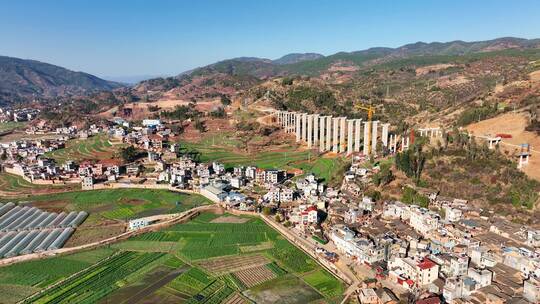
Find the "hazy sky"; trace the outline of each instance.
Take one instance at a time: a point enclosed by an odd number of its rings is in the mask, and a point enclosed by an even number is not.
[[[183,71],[224,59],[242,56],[254,56],[274,59],[291,52],[316,52],[329,55],[339,51],[352,51],[378,46],[394,47],[418,41],[484,40],[505,36],[514,36],[526,38],[540,38],[540,1],[508,0],[389,1],[318,1],[314,0],[298,1],[255,0],[247,1],[224,0],[220,1],[126,0],[0,0],[0,55],[34,59],[102,76],[154,75],[163,74],[175,75]]]

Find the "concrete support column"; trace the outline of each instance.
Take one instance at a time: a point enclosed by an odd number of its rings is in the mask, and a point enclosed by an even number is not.
[[[294,114],[290,112],[289,112],[287,116],[288,116],[287,119],[287,133],[291,133],[291,128],[293,121]]]
[[[410,142],[410,138],[408,137],[404,137],[403,136],[402,141],[401,151],[407,150],[409,147]]]
[[[301,138],[301,118],[300,120],[301,114],[297,113],[295,115],[296,136],[296,142],[300,142]]]
[[[313,115],[308,115],[307,118],[307,142],[308,148],[312,148],[313,142]]]
[[[391,124],[386,123],[384,124],[382,124],[382,132],[381,139],[382,143],[385,148],[388,146],[388,135],[389,125]]]
[[[360,119],[355,119],[355,128],[354,135],[355,133],[354,140],[354,152],[359,152],[360,150],[361,129],[361,124],[362,120]]]
[[[372,130],[373,128],[372,135],[372,142],[371,149],[373,154],[376,154],[378,139],[378,121],[373,121],[372,124]]]
[[[287,133],[291,133],[291,125],[293,124],[293,120],[294,114],[290,112],[288,113],[287,122]]]
[[[346,147],[346,129],[347,121],[346,117],[341,117],[340,120],[340,144],[339,151],[340,153],[344,153],[346,150],[345,145]]]
[[[369,127],[371,126],[369,121],[365,121],[367,122],[364,122],[364,129],[363,148],[363,154],[365,155],[369,155],[370,153],[369,149],[370,131],[371,128]]]
[[[322,152],[326,151],[325,146],[326,148],[326,140],[325,136],[326,124],[326,117],[324,116],[320,116],[319,119],[319,123],[320,127],[319,131],[319,151]]]
[[[326,133],[325,151],[330,151],[331,149],[333,137],[332,134],[333,134],[332,130],[333,118],[332,116],[327,116],[326,119],[326,126],[325,135]]]
[[[308,140],[307,139],[307,115],[308,114],[304,113],[302,115],[302,133],[301,139],[304,141]]]
[[[319,116],[318,114],[314,114],[313,117],[313,145],[317,146],[317,145],[319,141]]]
[[[353,132],[355,120],[347,120],[347,155],[351,155],[353,152],[353,145],[354,141],[353,136]]]
[[[333,151],[334,153],[338,153],[339,152],[338,148],[339,144],[339,132],[338,134],[340,118],[332,118],[333,124]]]

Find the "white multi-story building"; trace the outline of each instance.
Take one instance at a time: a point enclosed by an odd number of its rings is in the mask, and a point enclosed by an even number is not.
[[[528,301],[532,303],[540,303],[540,279],[536,277],[530,277],[530,278],[524,281],[523,293],[523,297]]]
[[[355,257],[358,262],[371,264],[384,259],[384,247],[377,246],[371,241],[365,238],[354,237],[356,236],[348,227],[342,226],[344,227],[337,227],[332,230],[330,234],[330,238],[334,243],[339,251],[343,252],[350,256]]]
[[[433,213],[421,208],[416,208],[411,210],[410,219],[410,226],[418,232],[424,236],[426,236],[432,231],[437,229],[438,225],[438,219]]]
[[[225,166],[223,164],[215,162],[212,163],[212,168],[215,173],[219,175],[223,175],[221,174],[225,173]]]
[[[454,208],[448,205],[444,205],[443,208],[445,212],[445,220],[452,222],[457,222],[462,219],[463,215],[463,211],[457,208]]]
[[[247,166],[245,170],[245,174],[248,179],[254,180],[256,178],[257,168],[252,166]]]
[[[263,197],[266,201],[273,202],[289,202],[293,201],[294,196],[294,192],[292,189],[279,187],[272,187]]]
[[[375,204],[371,198],[366,196],[364,196],[358,206],[360,208],[367,211],[373,211],[374,205]]]
[[[94,187],[94,180],[92,176],[84,176],[81,181],[81,186],[83,190],[92,190]]]
[[[540,230],[528,230],[527,233],[527,240],[526,242],[528,246],[535,247],[535,248],[540,247]]]
[[[410,217],[410,210],[409,206],[401,202],[397,201],[392,203],[388,203],[384,208],[383,213],[383,218],[390,219],[395,219],[408,220]]]
[[[407,279],[411,279],[417,286],[425,286],[434,282],[438,277],[439,265],[434,262],[428,258],[414,258],[408,257],[404,258],[396,257],[388,262],[388,267],[393,274],[399,277],[403,277]]]
[[[230,183],[233,188],[239,189],[245,185],[245,181],[243,177],[237,176],[238,177],[233,177],[230,179]]]
[[[145,127],[156,127],[161,125],[161,121],[158,119],[145,119],[142,121],[142,125]]]
[[[469,263],[469,257],[465,255],[462,255],[458,256],[452,256],[450,260],[450,266],[449,268],[450,272],[450,276],[458,276],[465,275],[467,272],[468,267]]]
[[[306,225],[315,224],[319,221],[317,207],[315,206],[300,205],[298,208],[293,209],[293,210],[290,215],[290,221],[293,223]]]
[[[467,276],[474,280],[477,284],[476,290],[477,289],[491,285],[492,281],[493,274],[490,270],[486,269],[483,269],[469,268],[467,272]]]

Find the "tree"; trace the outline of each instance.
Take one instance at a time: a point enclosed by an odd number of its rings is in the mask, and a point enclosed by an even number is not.
[[[382,199],[382,195],[379,191],[375,190],[370,190],[365,193],[366,196],[370,197],[374,201],[378,201]]]
[[[183,133],[184,131],[184,127],[181,123],[179,124],[175,124],[170,126],[171,131],[174,133],[179,135]]]
[[[395,162],[397,169],[405,173],[408,177],[413,178],[417,185],[420,181],[421,175],[423,171],[426,159],[426,157],[423,152],[422,145],[420,144],[415,144],[412,148],[402,152],[396,154]]]
[[[262,213],[267,216],[271,214],[272,210],[270,207],[265,207],[262,209]]]
[[[427,208],[429,207],[429,198],[419,193],[414,189],[409,187],[405,187],[403,190],[401,201],[407,204],[411,204],[418,205],[422,207]]]
[[[223,106],[227,106],[231,104],[231,102],[230,98],[225,95],[221,95],[221,102]]]
[[[218,108],[211,112],[210,111],[210,116],[216,118],[224,118],[226,115],[226,113],[223,107],[218,107]]]
[[[202,133],[206,132],[206,127],[205,123],[201,120],[197,118],[195,120],[195,127],[198,131]]]
[[[388,184],[394,180],[395,178],[390,168],[390,164],[382,164],[380,170],[377,174],[373,175],[372,179],[373,183],[377,186],[384,186]]]
[[[125,148],[122,148],[121,152],[121,156],[124,161],[128,163],[135,161],[138,158],[139,154],[138,150],[134,147],[133,146],[129,146]]]

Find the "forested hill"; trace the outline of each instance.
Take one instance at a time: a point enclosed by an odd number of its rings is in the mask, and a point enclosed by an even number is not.
[[[76,72],[54,65],[33,60],[28,60],[4,56],[0,56],[0,104],[7,104],[32,100],[34,98],[46,98],[58,96],[75,95],[85,94],[90,92],[105,91],[111,90],[120,87],[121,84],[104,80],[95,76],[82,72]]]

